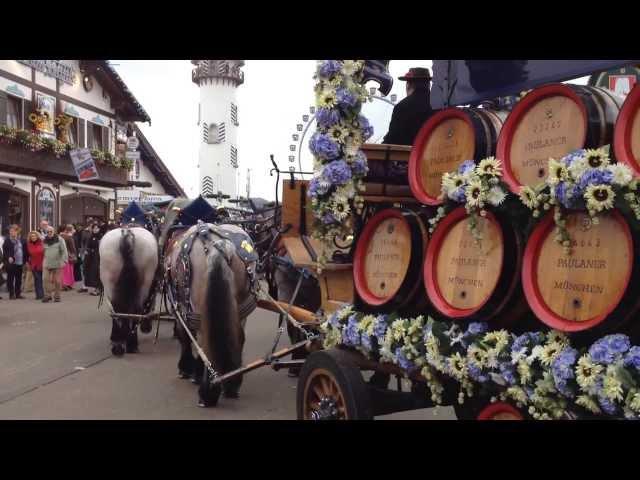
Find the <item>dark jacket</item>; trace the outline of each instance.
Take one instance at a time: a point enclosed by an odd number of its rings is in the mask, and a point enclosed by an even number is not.
[[[3,246],[3,262],[7,268],[14,264],[9,262],[9,257],[13,258],[15,255],[13,243],[8,235],[5,239]],[[27,245],[25,240],[20,238],[19,240],[22,244],[23,256],[23,265],[27,265],[29,258],[29,254],[27,249]]]
[[[387,135],[384,138],[383,143],[387,144],[406,145],[413,145],[416,136],[418,132],[423,125],[430,117],[434,113],[430,105],[430,97],[428,89],[418,89],[398,103],[394,108]]]

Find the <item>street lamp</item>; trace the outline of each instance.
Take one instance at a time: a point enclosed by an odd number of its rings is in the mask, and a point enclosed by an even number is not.
[[[303,114],[303,118],[302,116],[304,122],[306,123],[309,119],[309,115],[305,114],[304,116]]]
[[[392,94],[390,97],[391,101],[394,103],[396,102],[397,98],[397,94]]]
[[[294,134],[292,135],[293,141],[297,141],[296,142],[299,140],[299,136],[298,134]]]
[[[303,128],[303,124],[297,124],[297,131],[301,132]]]
[[[309,110],[311,114],[315,114],[316,107],[314,106],[310,106]]]

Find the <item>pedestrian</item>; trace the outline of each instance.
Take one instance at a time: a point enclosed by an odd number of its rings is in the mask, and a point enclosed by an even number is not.
[[[44,297],[43,280],[44,244],[40,236],[39,232],[34,230],[29,233],[27,245],[27,249],[29,253],[29,265],[33,276],[36,299],[41,301]]]
[[[84,293],[89,291],[85,282],[86,278],[85,271],[86,262],[87,246],[90,239],[92,235],[91,230],[93,222],[90,216],[87,224],[80,233],[80,242],[79,257],[82,264],[82,285],[78,292]]]
[[[28,253],[25,240],[20,237],[21,230],[19,226],[14,224],[10,226],[9,233],[9,238],[4,241],[3,248],[3,262],[6,266],[7,272],[8,288],[11,299],[21,299],[25,298],[21,295],[23,268],[28,259]]]
[[[39,235],[40,235],[42,240],[43,240],[43,242],[47,235],[47,231],[49,224],[48,220],[46,218],[42,218],[40,223],[40,227],[38,231]]]
[[[55,302],[60,302],[61,276],[61,271],[68,259],[68,255],[65,241],[56,234],[54,227],[50,226],[47,229],[47,236],[44,241],[44,256],[43,267],[45,274],[45,295],[42,301],[46,303],[51,301],[53,296]]]
[[[96,221],[91,228],[91,235],[87,241],[84,262],[84,269],[83,273],[84,277],[84,286],[93,289],[90,294],[96,296],[100,294],[98,292],[100,283],[99,276],[99,245],[102,235],[99,224]]]
[[[3,247],[6,236],[3,228],[1,231],[0,229],[0,287],[4,285],[6,282],[5,275],[5,271],[3,257]],[[0,301],[2,299],[1,295],[0,297]]]
[[[82,275],[82,261],[80,253],[81,253],[82,241],[82,227],[80,224],[76,224],[74,228],[74,245],[77,253],[77,257],[76,261],[74,265],[74,280],[77,282],[81,282],[83,278]]]
[[[73,237],[74,229],[73,225],[68,224],[64,227],[64,231],[60,235],[65,242],[68,255],[68,260],[65,264],[62,271],[62,287],[63,291],[67,291],[72,290],[75,282],[74,273],[74,265],[77,259],[77,253]]]

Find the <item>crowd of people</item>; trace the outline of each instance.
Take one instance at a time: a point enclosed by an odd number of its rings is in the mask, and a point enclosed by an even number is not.
[[[45,302],[61,302],[61,292],[70,291],[79,283],[78,292],[99,296],[100,281],[99,276],[99,244],[103,235],[114,226],[98,220],[88,219],[85,225],[62,224],[57,230],[42,218],[39,229],[31,231],[24,237],[19,225],[11,225],[0,238],[0,286],[6,282],[10,300],[25,299],[23,286],[32,285],[35,299]]]

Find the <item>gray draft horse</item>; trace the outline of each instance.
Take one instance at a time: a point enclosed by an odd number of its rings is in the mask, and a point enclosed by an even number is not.
[[[198,235],[199,229],[211,230],[214,225],[209,223],[186,227],[174,226],[179,210],[192,202],[188,199],[175,199],[168,207],[159,243],[164,255],[165,281],[177,308],[218,374],[222,375],[241,367],[243,346],[245,341],[244,329],[247,317],[257,306],[251,287],[250,276],[247,269],[255,269],[255,262],[247,264],[241,258],[234,243],[225,238],[221,238],[212,233],[205,238]],[[243,376],[234,377],[220,385],[213,386],[211,377],[200,358],[193,355],[191,341],[181,323],[177,320],[175,329],[181,345],[181,353],[178,365],[180,378],[193,378],[194,383],[199,383],[199,405],[205,407],[216,406],[221,394],[228,398],[238,398]],[[239,226],[215,224],[217,230],[226,232],[231,236],[244,237],[250,245],[251,239]],[[180,252],[189,251],[188,255]]]

